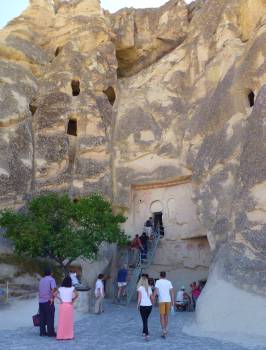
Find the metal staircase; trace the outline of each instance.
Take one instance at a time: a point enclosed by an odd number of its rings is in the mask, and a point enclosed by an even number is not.
[[[132,271],[130,280],[128,281],[127,292],[126,303],[129,304],[136,293],[136,289],[138,281],[142,273],[153,263],[157,248],[158,244],[160,240],[160,228],[157,228],[155,232],[154,233],[154,239],[149,241],[148,250],[147,254],[146,259],[141,259],[143,258],[139,252],[139,254],[137,263],[135,267]]]

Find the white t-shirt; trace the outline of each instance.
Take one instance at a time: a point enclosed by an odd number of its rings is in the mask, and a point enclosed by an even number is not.
[[[160,279],[156,281],[155,288],[157,288],[158,292],[159,299],[159,303],[166,302],[171,302],[170,290],[173,288],[172,284],[169,280],[165,279]]]
[[[75,273],[70,273],[70,276],[72,281],[72,285],[74,285],[74,286],[79,284],[79,282],[77,278],[77,274]]]
[[[184,300],[184,291],[180,290],[177,292],[176,301],[183,302]]]
[[[101,279],[97,279],[95,289],[95,296],[98,296],[98,291],[96,290],[100,289],[100,292],[101,296],[104,296],[104,285]]]
[[[140,306],[152,306],[151,300],[150,297],[152,294],[152,290],[150,286],[148,289],[148,294],[147,292],[145,288],[146,287],[141,286],[136,290],[141,293],[141,297]]]
[[[73,296],[74,296],[73,293],[75,288],[73,287],[61,287],[57,290],[59,291],[59,296],[63,303],[64,302],[72,302]]]

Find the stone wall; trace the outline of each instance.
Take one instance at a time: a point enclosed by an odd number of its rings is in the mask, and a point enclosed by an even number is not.
[[[136,234],[141,234],[144,230],[144,224],[149,217],[154,217],[155,213],[161,212],[164,231],[164,235],[161,239],[158,246],[153,266],[149,269],[148,273],[155,278],[158,278],[160,271],[165,270],[171,278],[176,288],[185,285],[188,289],[191,282],[203,279],[207,279],[211,255],[210,248],[206,234],[197,217],[196,206],[192,200],[192,186],[190,177],[185,177],[166,183],[155,183],[147,185],[136,185],[131,188],[131,201],[129,211],[125,214],[128,218],[124,226],[125,231],[133,237]]]
[[[28,9],[0,32],[0,148],[0,190],[1,206],[18,208],[31,196],[47,190],[69,192],[74,198],[97,191],[110,198],[115,206],[129,212],[132,205],[132,187],[172,181],[181,177],[191,177],[191,208],[196,207],[196,217],[212,249],[213,258],[211,276],[218,274],[219,279],[239,290],[246,290],[252,301],[258,293],[265,299],[265,190],[266,161],[265,156],[265,121],[266,69],[265,64],[266,0],[200,0],[188,6],[181,0],[172,0],[160,8],[153,10],[122,10],[112,15],[100,8],[99,1],[74,0],[67,2],[62,1],[32,0]],[[210,293],[206,299],[202,298],[202,305],[216,305],[215,315],[219,317],[223,310],[221,305],[212,302]],[[69,119],[76,125],[76,135],[68,135]]]

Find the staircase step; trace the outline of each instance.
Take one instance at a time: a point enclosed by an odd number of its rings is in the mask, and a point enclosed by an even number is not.
[[[132,297],[136,294],[136,289],[138,280],[141,275],[153,262],[156,252],[157,248],[160,238],[160,233],[158,230],[155,234],[155,239],[149,243],[149,249],[147,254],[147,258],[144,262],[140,263],[133,269],[134,268],[129,268],[129,277],[130,277],[127,288],[127,294],[128,292],[127,299],[127,304],[131,302]]]

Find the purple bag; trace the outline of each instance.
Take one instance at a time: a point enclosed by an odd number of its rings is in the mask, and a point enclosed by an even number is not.
[[[32,316],[32,318],[34,327],[39,327],[40,325],[40,314],[38,313]]]

